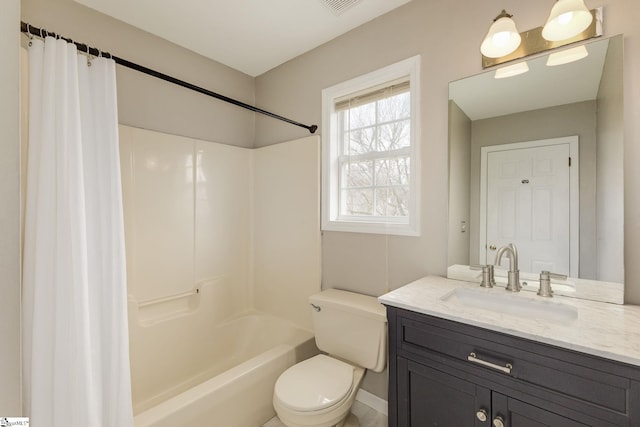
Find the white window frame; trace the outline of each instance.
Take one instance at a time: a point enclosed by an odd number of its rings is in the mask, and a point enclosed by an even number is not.
[[[420,103],[420,54],[410,58],[322,90],[322,134],[323,138],[322,151],[322,230],[334,231],[415,236],[420,236],[420,113],[419,109]],[[339,148],[340,142],[338,121],[335,106],[336,99],[406,77],[410,80],[410,137],[409,212],[408,219],[372,217],[367,216],[343,218],[339,218]]]

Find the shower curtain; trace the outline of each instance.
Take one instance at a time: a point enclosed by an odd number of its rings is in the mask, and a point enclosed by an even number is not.
[[[44,41],[35,39],[29,43],[29,136],[23,270],[23,358],[24,408],[33,426],[93,427],[133,426],[131,399],[127,318],[123,212],[120,179],[115,74],[114,60],[79,55],[75,45],[48,37]]]

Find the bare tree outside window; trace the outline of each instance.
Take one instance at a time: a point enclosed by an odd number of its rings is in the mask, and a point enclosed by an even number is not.
[[[344,216],[391,217],[406,218],[409,214],[410,182],[410,93],[407,91],[344,110],[339,115],[341,133],[340,178],[340,214]]]

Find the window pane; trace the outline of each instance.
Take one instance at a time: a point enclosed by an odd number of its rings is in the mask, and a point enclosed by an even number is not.
[[[345,144],[341,153],[345,154],[354,155],[367,153],[375,150],[376,143],[375,142],[375,137],[376,133],[374,127],[355,130],[346,133],[343,140]]]
[[[342,188],[371,186],[373,183],[373,161],[367,161],[365,162],[350,162],[343,165],[342,170]]]
[[[375,102],[371,102],[373,103],[366,104],[349,109],[349,121],[346,125],[346,128],[354,129],[363,127],[368,126],[374,125],[376,120],[376,107]]]
[[[355,231],[404,235],[416,235],[419,231],[419,218],[412,217],[419,212],[420,203],[412,198],[419,198],[414,177],[420,164],[413,157],[418,150],[413,148],[413,139],[418,133],[418,120],[414,120],[412,107],[419,104],[419,95],[415,85],[419,77],[420,58],[416,56],[386,67],[383,72],[379,71],[322,90],[323,120],[327,134],[323,146],[323,227],[328,230]]]
[[[375,214],[377,215],[391,217],[404,217],[408,216],[409,210],[409,192],[408,187],[381,188],[376,189],[376,205]]]
[[[386,151],[398,149],[410,146],[410,120],[403,120],[401,121],[393,122],[382,125],[379,128],[378,144],[379,143],[378,151]]]
[[[409,185],[410,161],[409,157],[400,157],[398,158],[394,158],[378,160],[376,162],[376,184],[379,186],[402,185]]]
[[[385,122],[409,118],[410,116],[410,93],[408,92],[399,94],[378,101],[378,122],[382,123]]]
[[[343,190],[341,193],[341,215],[358,216],[371,216],[373,212],[373,190],[369,189],[360,189],[356,190]]]

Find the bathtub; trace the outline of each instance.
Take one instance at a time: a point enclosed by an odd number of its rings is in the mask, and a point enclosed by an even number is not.
[[[215,426],[228,427],[258,427],[275,415],[272,405],[273,388],[279,375],[290,366],[317,353],[312,332],[297,327],[287,321],[267,314],[250,313],[224,322],[214,327],[185,329],[178,318],[176,324],[147,325],[145,330],[136,332],[137,336],[131,343],[137,342],[138,351],[132,348],[132,381],[135,427]],[[162,343],[154,335],[154,326],[159,326],[166,342]],[[158,350],[162,344],[165,350]]]

